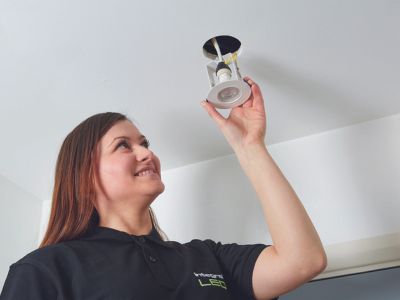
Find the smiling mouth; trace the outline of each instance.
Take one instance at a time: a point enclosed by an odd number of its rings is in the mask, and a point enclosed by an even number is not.
[[[149,170],[142,173],[137,174],[139,175],[134,175],[137,177],[148,177],[155,176],[159,176],[158,173],[151,171],[153,170]]]

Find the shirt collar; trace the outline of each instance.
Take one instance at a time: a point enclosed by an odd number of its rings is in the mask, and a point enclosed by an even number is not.
[[[153,223],[152,224],[152,228],[150,233],[145,235],[132,235],[126,232],[118,230],[113,228],[100,226],[95,226],[84,235],[80,238],[86,240],[101,240],[116,239],[116,240],[132,242],[132,240],[138,240],[141,238],[145,238],[146,240],[150,240],[162,246],[170,248],[175,248],[169,241],[163,241],[157,231]]]

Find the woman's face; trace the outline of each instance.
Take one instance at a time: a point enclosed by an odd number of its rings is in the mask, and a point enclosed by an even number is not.
[[[134,202],[140,206],[149,205],[157,196],[163,192],[165,188],[163,182],[161,181],[160,162],[158,158],[147,146],[147,141],[130,121],[125,120],[118,122],[111,127],[99,142],[97,150],[97,173],[95,177],[96,186],[97,200],[104,199],[110,201]],[[155,173],[142,176],[135,175],[138,171],[144,169],[153,168]]]

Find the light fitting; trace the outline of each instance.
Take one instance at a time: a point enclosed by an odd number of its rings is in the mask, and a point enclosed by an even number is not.
[[[245,102],[250,97],[251,91],[250,87],[242,78],[238,66],[237,61],[241,48],[241,42],[237,39],[231,36],[225,35],[210,38],[203,46],[203,52],[206,57],[213,60],[207,64],[207,72],[210,85],[210,90],[207,97],[207,101],[217,108],[225,109],[239,106]]]

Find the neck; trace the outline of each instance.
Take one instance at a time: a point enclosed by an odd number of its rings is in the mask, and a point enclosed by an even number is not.
[[[126,208],[108,208],[102,211],[100,208],[99,215],[99,226],[111,228],[128,233],[134,235],[147,235],[151,232],[152,228],[152,223],[150,215],[149,207],[145,207],[144,209]]]

